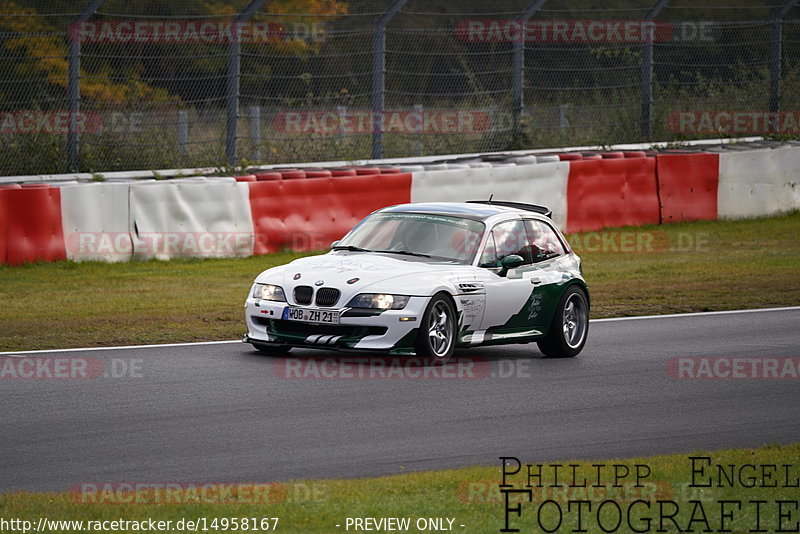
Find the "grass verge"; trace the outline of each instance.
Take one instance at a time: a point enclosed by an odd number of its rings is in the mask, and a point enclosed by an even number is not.
[[[18,267],[0,266],[0,351],[130,344],[201,341],[239,338],[244,332],[242,305],[254,277],[263,269],[287,262],[304,254],[283,253],[242,259],[152,261],[113,264],[64,262],[35,264]],[[741,221],[711,221],[574,234],[568,238],[583,260],[584,272],[592,293],[592,317],[600,317],[687,312],[799,305],[800,297],[800,211],[782,216]]]
[[[424,472],[356,480],[299,481],[270,484],[242,483],[226,493],[220,485],[175,484],[170,491],[161,491],[152,482],[133,491],[118,483],[90,483],[62,493],[14,493],[0,496],[0,518],[30,520],[34,526],[42,516],[50,520],[75,520],[88,521],[140,520],[172,521],[170,531],[192,531],[190,527],[176,528],[178,520],[204,521],[234,530],[231,518],[248,518],[250,528],[244,529],[240,520],[238,530],[265,531],[261,518],[278,518],[277,529],[272,519],[267,522],[271,530],[288,533],[354,532],[352,525],[347,529],[347,518],[409,518],[409,532],[424,531],[416,525],[419,518],[440,518],[456,532],[481,533],[502,531],[506,520],[505,495],[500,493],[501,464],[495,466]],[[522,533],[552,531],[558,525],[558,532],[797,532],[798,519],[798,462],[800,445],[769,445],[758,449],[734,449],[689,455],[679,454],[620,460],[554,462],[563,466],[557,485],[549,462],[542,468],[542,480],[532,480],[530,503],[525,494],[509,493],[510,507],[520,506],[520,515],[509,513],[509,527]],[[507,482],[517,489],[525,489],[525,464],[538,464],[534,458],[519,458],[523,466],[519,474],[509,476]],[[137,532],[128,525],[106,524],[109,532]],[[51,525],[47,532],[76,532],[76,526],[57,528]],[[719,475],[716,465],[733,475],[730,484]],[[583,507],[579,525],[576,506]],[[692,462],[690,456],[710,458]],[[585,477],[588,487],[579,487]],[[598,464],[603,465],[598,481]],[[712,481],[712,487],[698,486]],[[569,502],[583,500],[582,506]],[[252,529],[254,519],[259,528]]]

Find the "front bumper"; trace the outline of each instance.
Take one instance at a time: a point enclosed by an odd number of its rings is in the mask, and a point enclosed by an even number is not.
[[[403,310],[369,310],[346,308],[324,308],[325,311],[337,310],[340,315],[339,324],[329,324],[282,320],[284,310],[289,304],[285,302],[266,301],[249,297],[245,303],[245,317],[248,331],[244,341],[266,344],[288,345],[315,348],[369,350],[406,354],[413,353],[416,336],[425,309],[429,301],[430,297],[411,297]]]

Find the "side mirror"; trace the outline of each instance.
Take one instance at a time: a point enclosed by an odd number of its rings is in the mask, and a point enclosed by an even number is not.
[[[340,240],[335,240],[337,241],[333,241],[330,245],[330,248],[333,249],[333,247],[337,246],[340,242]]]
[[[520,256],[515,254],[511,254],[503,258],[501,262],[502,267],[507,270],[516,268],[524,264],[525,260]]]
[[[506,276],[509,270],[520,266],[524,264],[525,262],[524,258],[516,254],[512,254],[505,257],[501,260],[501,264],[502,268],[499,274],[501,276]]]

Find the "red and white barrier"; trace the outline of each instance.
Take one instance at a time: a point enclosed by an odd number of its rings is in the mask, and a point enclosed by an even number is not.
[[[665,223],[701,220],[712,220],[717,218],[718,208],[717,194],[719,179],[719,155],[706,153],[683,153],[658,155],[656,159],[657,166],[658,192],[661,209],[661,221]]]
[[[737,218],[763,216],[800,208],[800,147],[790,146],[773,149],[740,151],[721,153],[719,163],[718,216],[726,218]]]
[[[132,258],[133,244],[129,228],[129,197],[130,183],[94,183],[90,184],[73,185],[61,188],[61,213],[67,258],[76,261],[96,261],[113,262],[128,261]]]
[[[61,220],[60,190],[45,184],[26,184],[21,187],[0,189],[0,225],[0,233],[4,234],[0,241],[0,252],[3,263],[14,265],[39,261],[56,261],[66,259],[65,248]]]
[[[559,226],[564,224],[567,214],[567,186],[570,168],[568,162],[556,162],[552,163],[471,167],[463,169],[426,170],[413,173],[411,189],[411,202],[486,200],[492,196],[498,200],[511,200],[548,206],[553,212],[553,218]]]
[[[287,249],[303,251],[324,249],[341,237],[361,219],[376,209],[390,205],[409,202],[409,195],[411,188],[411,175],[406,173],[333,177],[329,178],[308,178],[300,180],[264,181],[249,184],[249,199],[255,237],[254,254],[265,254]]]
[[[12,189],[17,189],[21,187],[16,184],[12,185],[0,185],[0,264],[7,264],[8,227],[8,211],[5,191]]]
[[[608,227],[637,226],[648,224],[658,224],[660,220],[660,211],[656,173],[656,158],[646,157],[625,158],[620,151],[608,158],[575,160],[569,163],[569,175],[567,191],[567,232],[593,231]]]
[[[129,226],[133,244],[132,257],[136,259],[168,259],[180,257],[246,257],[253,254],[253,223],[250,213],[249,186],[258,182],[242,183],[232,179],[207,179],[194,181],[178,181],[167,183],[134,184],[129,189],[130,222]]]
[[[530,155],[515,153],[460,158],[436,162],[425,158],[396,167],[280,169],[234,178],[194,178],[62,185],[60,189],[43,184],[0,185],[0,263],[15,265],[37,261],[77,260],[126,261],[133,259],[196,257],[241,257],[290,249],[304,251],[325,248],[370,212],[389,205],[410,202],[498,199],[540,204],[551,207],[556,224],[570,232],[596,230],[608,227],[760,216],[800,208],[800,146],[714,152],[653,153],[644,151],[586,152]]]

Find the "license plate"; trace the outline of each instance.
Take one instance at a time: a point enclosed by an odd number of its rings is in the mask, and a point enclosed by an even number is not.
[[[339,324],[339,311],[313,309],[309,308],[287,307],[283,310],[282,319],[285,320],[317,323],[334,324]]]

